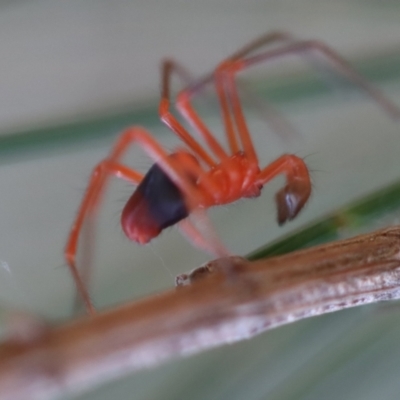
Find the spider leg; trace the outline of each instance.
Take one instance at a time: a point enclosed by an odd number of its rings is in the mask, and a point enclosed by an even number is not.
[[[161,99],[159,107],[159,112],[161,120],[165,124],[183,140],[193,152],[199,156],[206,164],[211,167],[215,165],[215,162],[199,143],[194,139],[170,111],[170,100],[171,96],[170,89],[172,74],[173,72],[183,80],[187,81],[190,79],[189,75],[185,69],[177,63],[171,60],[165,60],[162,65],[162,84]],[[212,135],[207,129],[203,130],[199,128],[206,142],[217,156],[220,158],[224,156],[224,151]],[[200,125],[205,127],[198,117],[196,118],[200,121]]]
[[[170,60],[166,60],[163,64],[162,69],[162,98],[160,105],[159,111],[162,121],[171,129],[197,154],[212,168],[215,164],[196,141],[192,138],[184,128],[169,111],[170,105],[170,83],[172,71],[182,78],[182,80],[189,81],[189,74],[181,65],[174,61]],[[199,91],[214,77],[211,75],[200,81],[200,84],[194,84],[183,90],[178,94],[176,105],[179,112],[185,118],[200,132],[207,143],[217,157],[221,160],[227,158],[227,154],[213,136],[194,109],[189,101],[195,91]],[[225,127],[231,152],[236,154],[239,150],[224,95],[221,91],[221,87],[217,85],[217,93],[220,99]],[[293,132],[294,130],[284,118],[275,110],[270,106],[262,105],[257,101],[257,106],[266,114],[269,121],[275,126],[277,131],[284,132]],[[289,40],[289,35],[277,32],[264,36],[236,53],[231,57],[235,57],[252,51],[262,44],[266,45],[279,40]],[[255,102],[254,96],[247,95]]]
[[[255,183],[262,186],[275,177],[280,174],[286,174],[286,184],[276,195],[275,199],[277,204],[278,214],[278,222],[280,225],[295,218],[307,201],[311,192],[311,182],[308,169],[303,159],[291,154],[285,154],[260,171]]]
[[[175,118],[169,111],[170,103],[170,82],[172,72],[178,73],[182,76],[182,68],[170,60],[163,64],[162,77],[162,99],[161,99],[159,111],[162,121],[180,136],[193,149],[193,143],[189,144],[188,134]],[[218,160],[222,160],[228,158],[227,154],[190,104],[186,99],[185,95],[187,91],[185,89],[178,94],[176,102],[176,107],[181,114],[199,133],[203,138]],[[207,161],[208,165],[212,167],[216,163]],[[190,137],[191,142],[195,140]],[[181,133],[183,129],[186,133]],[[203,154],[201,158],[205,159]],[[199,154],[197,149],[197,154]]]
[[[244,150],[250,159],[256,162],[257,158],[247,126],[241,105],[236,85],[234,80],[237,73],[257,63],[266,61],[281,56],[293,53],[306,53],[311,50],[317,51],[324,56],[332,65],[336,70],[362,89],[378,103],[386,112],[395,117],[400,117],[400,108],[389,99],[354,70],[348,62],[343,59],[335,52],[323,43],[316,41],[293,42],[281,48],[267,51],[247,58],[243,58],[229,59],[219,65],[216,71],[216,83],[225,119],[230,120],[229,113],[229,106],[230,106]],[[248,50],[254,51],[256,46],[249,46]],[[238,53],[240,56],[246,53],[243,51]],[[255,44],[262,45],[262,40]],[[228,124],[232,124],[229,120]]]
[[[227,157],[226,153],[214,138],[191,104],[190,100],[194,93],[200,91],[210,82],[215,79],[216,74],[212,73],[192,84],[178,94],[176,105],[179,112],[185,118],[198,130],[217,157],[221,160]],[[162,120],[181,137],[185,136],[181,133],[183,128],[168,111],[170,94],[169,95],[170,76],[173,71],[180,75],[183,80],[188,81],[188,74],[186,70],[175,62],[170,60],[164,63],[163,68],[163,99],[160,105],[160,112]],[[267,122],[279,133],[287,134],[295,131],[291,125],[272,107],[268,104],[262,103],[249,94],[245,88],[240,88],[257,107],[266,118]],[[227,60],[235,60],[245,56],[261,47],[277,42],[288,41],[293,38],[290,34],[278,31],[274,31],[260,37],[233,54]],[[226,98],[223,92],[223,84],[218,84],[219,80],[217,78],[217,93],[220,100],[222,116],[231,153],[235,154],[240,150],[237,141],[236,136],[230,115]],[[193,150],[194,146],[190,144],[187,138],[185,140]]]
[[[220,102],[222,117],[231,154],[235,154],[240,150],[235,129],[230,113],[229,101],[226,94],[223,66],[225,62],[222,62],[215,72],[206,76],[194,84],[185,89],[178,95],[177,102],[177,107],[179,111],[201,131],[207,130],[190,103],[190,99],[192,95],[213,80],[215,81],[216,91]],[[260,37],[247,45],[227,58],[226,62],[231,62],[241,58],[260,48],[277,42],[288,41],[293,38],[290,34],[278,31],[274,31]],[[277,132],[281,132],[285,133],[294,131],[290,124],[269,105],[255,100],[254,96],[247,95],[267,117],[268,122],[273,125]],[[250,157],[256,164],[257,158],[249,134],[245,140],[247,151],[250,155]],[[242,86],[242,92],[247,92]]]
[[[286,42],[294,40],[293,35],[287,32],[281,31],[273,31],[265,34],[257,38],[240,49],[234,53],[226,59],[232,60],[236,60],[247,56],[251,53],[263,47],[279,42]]]
[[[285,141],[299,136],[301,132],[300,133],[296,127],[275,107],[271,103],[260,97],[247,87],[244,82],[236,81],[240,95],[247,103],[251,105],[251,109],[256,111],[259,118],[270,127],[271,132],[275,133]]]
[[[183,236],[188,237],[195,245],[197,247],[216,257],[220,258],[230,256],[231,254],[219,239],[210,222],[206,213],[197,209],[194,214],[195,224],[188,218],[180,222],[179,223],[179,227],[182,232]]]
[[[378,88],[371,84],[360,74],[344,59],[336,52],[324,43],[314,40],[306,41],[294,41],[284,46],[245,58],[232,60],[228,60],[225,67],[226,73],[230,80],[240,71],[258,63],[266,61],[290,54],[294,54],[307,55],[307,52],[314,51],[321,55],[331,66],[336,72],[346,78],[365,92],[369,96],[373,99],[390,115],[395,118],[400,118],[400,108],[382,93]]]
[[[215,71],[214,78],[217,93],[220,100],[221,110],[229,145],[232,153],[237,153],[240,149],[237,141],[237,137],[230,113],[230,108],[229,99],[226,92],[230,89],[226,87],[225,76],[225,66],[234,61],[239,60],[247,56],[251,53],[262,48],[278,42],[287,42],[293,40],[293,36],[289,33],[278,31],[273,31],[258,38],[248,44],[233,54],[220,64]],[[285,136],[296,131],[293,127],[278,111],[265,101],[261,102],[249,92],[244,90],[240,85],[241,92],[251,99],[252,103],[261,111],[261,115],[265,115],[267,123],[271,125],[276,132]],[[243,117],[241,123],[245,138],[241,136],[242,145],[253,160],[257,163],[257,158],[251,138],[246,132],[248,130]],[[240,96],[236,94],[237,99]]]
[[[236,64],[240,61],[228,59],[219,65],[215,72],[215,80],[217,92],[220,99],[222,111],[224,117],[225,123],[231,125],[231,132],[227,130],[228,139],[230,143],[231,148],[235,153],[239,151],[239,148],[234,131],[233,124],[235,122],[237,131],[240,139],[242,147],[248,159],[254,166],[258,166],[258,159],[242,108],[234,78],[234,73],[232,70],[231,66]],[[233,121],[232,120],[230,114],[231,112],[233,115]]]
[[[147,131],[139,127],[132,127],[123,132],[117,141],[109,156],[94,169],[88,187],[69,235],[64,254],[79,293],[83,300],[89,314],[93,314],[95,310],[84,282],[80,275],[76,263],[76,257],[79,237],[85,222],[97,210],[108,180],[111,175],[124,179],[136,184],[142,180],[143,175],[121,164],[120,160],[130,146],[137,142],[146,152],[164,171],[168,176],[180,189],[185,195],[185,201],[190,212],[196,210],[199,199],[205,196],[193,183],[191,179],[193,175],[201,173],[206,186],[213,190],[212,182],[208,181],[205,173],[193,160],[183,162],[181,153],[177,152],[177,157],[170,157],[161,146]]]
[[[280,32],[273,32],[259,38],[232,55],[219,65],[214,74],[217,93],[220,101],[223,118],[230,148],[233,153],[237,152],[239,148],[235,134],[234,121],[244,149],[252,161],[257,162],[257,157],[249,134],[240,102],[234,76],[240,71],[257,63],[288,54],[295,53],[306,56],[309,51],[313,50],[324,56],[334,70],[362,89],[371,97],[389,114],[397,118],[400,118],[400,108],[384,95],[379,89],[372,85],[353,69],[350,64],[329,47],[318,41],[294,41],[291,35]],[[213,78],[210,74],[196,85],[187,89],[180,100],[183,107],[188,107],[188,98],[190,94],[197,90],[199,86],[204,84]],[[283,47],[250,56],[248,54],[276,42],[287,42]],[[274,111],[272,115],[276,119],[272,121],[277,129],[282,131],[281,127],[291,130],[289,125],[279,116]],[[231,114],[233,114],[233,122]]]
[[[65,249],[64,255],[67,262],[79,294],[82,299],[89,314],[93,314],[95,310],[92,303],[84,280],[81,276],[77,267],[76,261],[76,257],[78,246],[78,241],[85,222],[89,218],[93,216],[98,207],[101,197],[103,193],[109,176],[114,175],[136,184],[140,182],[142,178],[141,174],[133,170],[108,159],[106,159],[98,164],[93,171],[85,194],[70,232]]]

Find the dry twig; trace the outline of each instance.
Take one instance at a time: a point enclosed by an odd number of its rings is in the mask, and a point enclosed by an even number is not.
[[[256,262],[248,262],[240,258],[217,260],[189,275],[181,277],[179,281],[189,285],[99,314],[94,317],[84,318],[60,327],[41,329],[33,322],[31,334],[11,338],[0,346],[0,399],[50,399],[62,393],[76,393],[132,371],[157,365],[171,358],[196,353],[209,348],[249,338],[266,330],[300,319],[363,304],[400,297],[400,227],[393,227],[370,234]],[[222,271],[229,267],[229,273]]]

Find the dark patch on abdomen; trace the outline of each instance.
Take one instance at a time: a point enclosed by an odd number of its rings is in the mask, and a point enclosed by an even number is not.
[[[141,182],[132,196],[139,194],[146,205],[147,210],[154,223],[158,225],[160,229],[164,229],[175,224],[189,215],[184,201],[184,197],[179,189],[170,179],[158,165],[154,164],[149,170]]]

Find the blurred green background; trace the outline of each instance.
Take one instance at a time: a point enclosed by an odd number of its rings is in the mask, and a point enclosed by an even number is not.
[[[180,143],[159,121],[157,116],[160,60],[167,56],[179,60],[197,76],[210,71],[220,60],[259,35],[275,29],[287,30],[302,38],[315,38],[330,44],[400,105],[400,3],[393,1],[319,0],[182,1],[178,0],[54,2],[40,1],[0,2],[0,179],[1,183],[0,298],[4,313],[19,308],[55,321],[71,318],[74,288],[62,255],[64,244],[93,166],[106,155],[118,133],[129,124],[143,124],[168,150]],[[399,310],[395,303],[353,309],[288,325],[247,341],[175,362],[125,378],[77,398],[84,399],[280,399],[398,399],[400,358],[396,339],[400,337]],[[275,134],[248,103],[249,123],[263,166],[284,152],[293,152],[306,159],[312,174],[315,194],[298,219],[282,228],[276,227],[273,197],[283,182],[279,179],[266,186],[260,198],[210,210],[211,218],[227,246],[242,256],[250,252],[379,189],[399,180],[400,124],[390,119],[377,105],[328,71],[316,70],[292,56],[242,74],[255,94],[268,99],[287,117],[299,133],[285,141]],[[91,290],[96,306],[103,308],[174,286],[172,277],[206,262],[209,257],[186,242],[175,228],[169,229],[148,246],[141,247],[126,240],[119,225],[119,211],[133,189],[125,183],[114,180],[104,201],[96,235],[96,263]],[[394,186],[390,196],[379,193],[366,212],[341,210],[342,226],[310,231],[322,240],[348,236],[399,222],[397,201],[398,187]],[[204,116],[217,135],[222,138],[215,98],[199,103]],[[142,152],[133,150],[125,162],[145,172],[152,163]],[[288,241],[285,250],[295,247],[297,242]]]

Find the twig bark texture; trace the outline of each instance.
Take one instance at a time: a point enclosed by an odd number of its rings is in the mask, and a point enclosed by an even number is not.
[[[216,260],[182,280],[191,284],[108,311],[61,326],[39,330],[32,328],[32,335],[11,338],[0,345],[0,399],[50,399],[66,393],[76,393],[133,371],[154,366],[172,358],[189,355],[217,346],[249,338],[266,330],[300,319],[359,305],[400,297],[400,227],[393,227],[373,233],[284,255],[251,263],[239,258]]]

